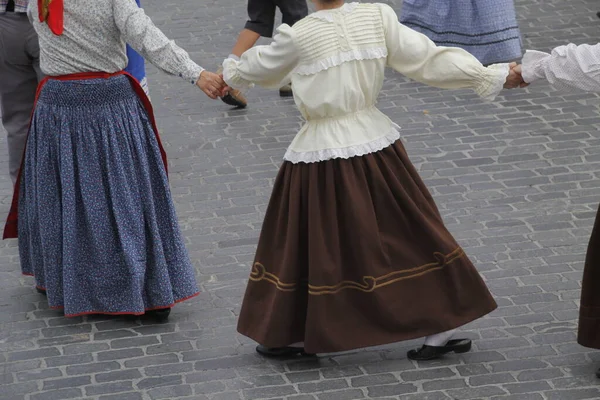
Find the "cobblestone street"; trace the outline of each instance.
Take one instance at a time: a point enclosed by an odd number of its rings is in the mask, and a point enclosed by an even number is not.
[[[284,152],[302,122],[292,99],[281,99],[277,92],[256,88],[249,93],[250,106],[245,110],[233,110],[219,101],[211,101],[195,87],[150,67],[149,83],[158,123],[170,162],[170,178],[179,218],[203,293],[175,307],[168,324],[159,325],[118,317],[87,317],[68,319],[49,309],[45,298],[35,291],[33,279],[20,274],[17,243],[13,240],[0,242],[0,400],[143,400],[166,399],[224,400],[280,399],[301,400],[391,399],[414,400],[488,399],[497,400],[557,400],[600,399],[600,381],[594,375],[600,364],[600,351],[587,350],[576,343],[579,295],[585,251],[600,197],[600,97],[592,93],[555,93],[544,83],[506,92],[493,103],[483,103],[471,91],[447,91],[426,87],[390,71],[378,106],[400,126],[409,154],[429,187],[450,229],[479,269],[497,299],[499,310],[466,327],[464,334],[475,341],[473,352],[423,364],[407,360],[406,351],[421,344],[419,340],[308,360],[270,361],[255,355],[254,343],[236,334],[236,320],[273,181]],[[246,18],[245,0],[141,0],[152,20],[206,68],[214,71],[231,48]],[[598,0],[515,0],[526,49],[546,50],[565,43],[598,43],[600,27]],[[12,192],[8,176],[5,133],[1,131],[0,215],[7,215]],[[386,0],[399,14],[402,0]]]

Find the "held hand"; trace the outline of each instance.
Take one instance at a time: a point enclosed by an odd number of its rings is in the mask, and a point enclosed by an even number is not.
[[[509,74],[506,79],[504,86],[504,88],[509,89],[511,89],[519,87],[523,82],[521,75],[515,71],[515,69],[518,65],[514,62],[509,64],[510,70]]]
[[[206,95],[212,99],[216,99],[217,97],[221,96],[226,85],[221,76],[211,72],[204,70],[201,74],[196,84]]]
[[[516,65],[513,69],[514,72],[520,76],[522,81],[519,87],[522,88],[529,86],[529,83],[527,83],[523,80],[522,75],[522,65]]]

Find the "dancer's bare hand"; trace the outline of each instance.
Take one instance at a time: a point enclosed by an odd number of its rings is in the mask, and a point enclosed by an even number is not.
[[[509,89],[511,89],[519,87],[523,82],[521,75],[515,71],[516,66],[517,68],[517,63],[514,63],[514,62],[509,64],[510,69],[509,74],[506,79],[504,86],[504,88]]]
[[[518,65],[516,65],[512,70],[521,77],[522,82],[521,83],[519,86],[521,88],[527,87],[529,84],[524,81],[522,77],[522,65],[520,64]]]
[[[222,76],[219,75],[206,70],[203,70],[196,84],[206,95],[212,99],[215,99],[220,96],[226,86],[225,82],[223,80]]]

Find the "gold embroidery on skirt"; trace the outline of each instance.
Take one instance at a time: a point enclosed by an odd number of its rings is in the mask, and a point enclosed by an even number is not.
[[[308,285],[308,293],[312,295],[318,295],[335,294],[343,290],[352,289],[368,293],[380,288],[400,281],[417,277],[440,269],[464,255],[462,248],[458,248],[447,255],[437,252],[436,251],[433,255],[437,262],[430,263],[411,269],[400,271],[396,271],[380,277],[364,276],[361,281],[343,281],[336,285],[332,286],[322,286]],[[250,277],[251,281],[258,282],[264,280],[275,285],[278,290],[286,292],[292,292],[296,290],[299,285],[298,283],[284,283],[275,275],[266,271],[266,267],[257,261],[253,267]]]

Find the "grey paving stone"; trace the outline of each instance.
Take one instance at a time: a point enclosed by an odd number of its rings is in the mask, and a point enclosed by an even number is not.
[[[252,342],[235,334],[236,318],[274,177],[285,149],[302,123],[292,100],[280,99],[275,91],[256,88],[249,92],[250,106],[244,110],[232,110],[218,101],[210,101],[189,84],[163,74],[149,64],[150,89],[158,123],[171,165],[170,182],[182,229],[203,292],[198,298],[174,307],[170,323],[161,325],[123,318],[101,317],[62,318],[33,289],[33,279],[20,277],[17,243],[9,240],[0,244],[0,396],[22,400],[82,399],[97,400],[244,400],[253,399],[334,400],[371,398],[415,400],[479,399],[506,400],[600,399],[594,371],[600,366],[600,353],[576,345],[576,329],[581,273],[588,238],[600,199],[599,96],[591,93],[557,93],[541,82],[526,89],[503,92],[494,103],[483,103],[469,90],[444,91],[426,87],[389,70],[378,106],[400,125],[410,157],[428,185],[449,228],[479,269],[497,299],[499,310],[463,328],[475,344],[473,352],[428,363],[414,363],[406,359],[406,350],[419,345],[403,343],[305,362],[264,360],[254,354]],[[215,69],[229,51],[246,18],[245,1],[143,0],[143,6],[155,23],[209,69]],[[525,48],[547,51],[567,41],[597,43],[597,3],[593,0],[515,0]],[[6,215],[13,187],[5,174],[0,176],[0,206]],[[70,381],[75,387],[41,391],[44,385],[59,385]],[[399,12],[402,0],[383,0]],[[3,151],[0,161],[6,165],[7,157]]]

